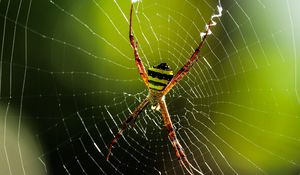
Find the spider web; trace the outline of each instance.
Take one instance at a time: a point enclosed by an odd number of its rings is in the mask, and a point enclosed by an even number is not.
[[[0,169],[6,174],[187,174],[179,163],[169,141],[159,112],[146,108],[140,115],[134,126],[127,129],[114,147],[109,161],[105,160],[109,144],[120,126],[130,112],[149,94],[138,74],[128,39],[128,24],[130,1],[115,0],[111,1],[89,0],[91,1],[57,0],[42,1],[34,0],[0,0],[1,38],[0,73],[1,155]],[[241,0],[221,1],[224,10],[221,19],[216,19],[217,25],[212,28],[212,32],[200,54],[201,58],[184,79],[167,94],[166,99],[171,118],[179,140],[191,164],[205,174],[298,174],[300,170],[300,138],[298,133],[300,124],[299,63],[298,57],[299,37],[298,31],[300,24],[296,19],[299,3],[294,0],[278,1],[260,0],[249,1]],[[200,40],[200,35],[212,14],[216,13],[218,1],[198,0],[145,0],[134,3],[133,28],[141,58],[146,68],[166,61],[175,72],[179,70],[193,52]]]

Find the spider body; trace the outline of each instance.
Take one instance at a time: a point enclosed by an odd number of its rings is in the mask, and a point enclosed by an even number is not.
[[[149,99],[152,106],[152,110],[156,110],[158,111],[160,109],[159,102],[160,101],[164,98],[164,94],[162,92],[172,79],[173,77],[173,72],[167,64],[168,63],[162,63],[160,64],[152,67],[148,69],[148,74],[149,92],[150,92]]]
[[[154,92],[159,91],[163,91],[172,79],[173,77],[173,72],[170,68],[166,63],[162,63],[160,64],[152,67],[148,69],[148,77],[149,89]]]
[[[201,34],[201,41],[196,49],[184,66],[174,75],[172,69],[165,63],[160,63],[159,65],[150,67],[147,72],[139,56],[137,47],[138,47],[137,43],[134,40],[132,29],[132,20],[133,2],[132,0],[130,12],[129,29],[129,37],[130,43],[134,53],[135,61],[139,73],[143,81],[147,87],[149,91],[149,95],[132,111],[127,119],[123,123],[119,131],[114,137],[109,146],[108,153],[106,159],[108,160],[113,146],[121,136],[124,130],[130,125],[134,123],[141,112],[145,109],[148,104],[151,104],[153,110],[160,110],[162,117],[164,125],[168,132],[168,136],[174,150],[177,158],[184,167],[189,174],[193,174],[193,170],[203,175],[203,173],[197,169],[188,161],[183,149],[177,138],[167,107],[165,99],[165,95],[188,73],[190,69],[194,64],[200,58],[198,55],[207,37],[211,33],[210,28],[217,23],[211,20],[215,17],[221,17],[222,8],[219,1],[218,9],[220,14],[216,15],[212,15],[210,22],[206,26],[206,32]]]

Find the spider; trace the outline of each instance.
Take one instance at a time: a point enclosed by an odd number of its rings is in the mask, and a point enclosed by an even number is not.
[[[131,1],[130,15],[129,28],[129,37],[130,43],[134,53],[135,61],[139,73],[143,81],[147,87],[149,91],[149,95],[140,103],[123,123],[119,131],[114,137],[109,146],[108,153],[105,159],[108,161],[113,146],[117,141],[120,137],[125,129],[130,125],[134,124],[134,123],[139,115],[148,104],[152,104],[152,109],[156,110],[160,110],[164,124],[168,132],[168,137],[170,141],[175,152],[176,156],[180,163],[187,170],[189,174],[192,174],[191,168],[200,174],[204,174],[198,170],[191,165],[187,159],[187,157],[176,135],[167,107],[165,99],[165,95],[187,74],[196,61],[200,58],[198,54],[203,46],[207,36],[211,34],[210,28],[216,24],[213,20],[214,17],[220,17],[221,15],[222,8],[219,1],[218,9],[220,14],[211,16],[210,22],[206,25],[206,31],[203,33],[201,33],[201,41],[190,58],[182,68],[174,75],[172,70],[167,63],[161,63],[156,66],[150,67],[146,73],[146,71],[141,59],[140,58],[138,52],[138,46],[137,42],[135,42],[132,30],[132,24],[133,2]]]

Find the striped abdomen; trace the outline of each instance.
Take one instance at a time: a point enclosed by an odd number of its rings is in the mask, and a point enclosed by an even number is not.
[[[148,69],[148,77],[149,87],[151,90],[160,91],[164,90],[164,89],[169,83],[173,77],[173,71],[170,69],[163,69],[159,66],[155,67],[155,66],[153,67]]]

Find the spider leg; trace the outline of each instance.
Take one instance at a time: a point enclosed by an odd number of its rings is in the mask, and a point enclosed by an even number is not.
[[[164,99],[162,99],[159,103],[161,110],[161,112],[165,127],[167,128],[169,134],[168,135],[170,141],[175,152],[176,156],[180,163],[190,175],[194,173],[190,170],[192,169],[200,174],[204,174],[202,172],[198,170],[188,161],[183,149],[177,138],[175,131],[173,127],[172,122],[170,118],[166,103]]]
[[[113,146],[117,141],[120,137],[125,129],[131,124],[133,124],[136,120],[138,116],[144,108],[148,105],[149,101],[150,101],[148,97],[147,97],[140,103],[130,115],[123,123],[121,128],[120,128],[118,132],[114,137],[109,146],[108,153],[106,157],[107,162],[108,160]]]
[[[197,48],[196,48],[194,52],[190,58],[183,67],[179,70],[166,87],[163,92],[164,95],[168,93],[177,83],[178,82],[186,75],[194,64],[194,63],[198,61],[200,57],[198,56],[197,56],[204,44],[208,35],[208,33],[210,29],[212,23],[210,20],[210,24],[209,22],[206,32]]]
[[[129,27],[129,38],[131,46],[133,49],[135,58],[135,62],[138,69],[138,71],[143,80],[147,87],[148,87],[148,76],[144,66],[141,59],[140,58],[138,52],[138,48],[137,50],[138,45],[136,41],[136,44],[135,42],[132,30],[132,19],[133,7],[133,3],[131,2],[130,16]]]
[[[176,74],[172,79],[167,86],[163,91],[163,93],[164,95],[168,93],[177,83],[178,82],[188,73],[191,68],[200,58],[198,55],[204,44],[207,38],[211,33],[211,27],[216,25],[216,22],[213,21],[213,18],[222,16],[222,8],[219,0],[218,10],[219,14],[213,14],[210,19],[207,25],[206,24],[206,29],[204,33],[201,33],[201,41],[198,46],[193,53],[190,58],[186,63]]]

